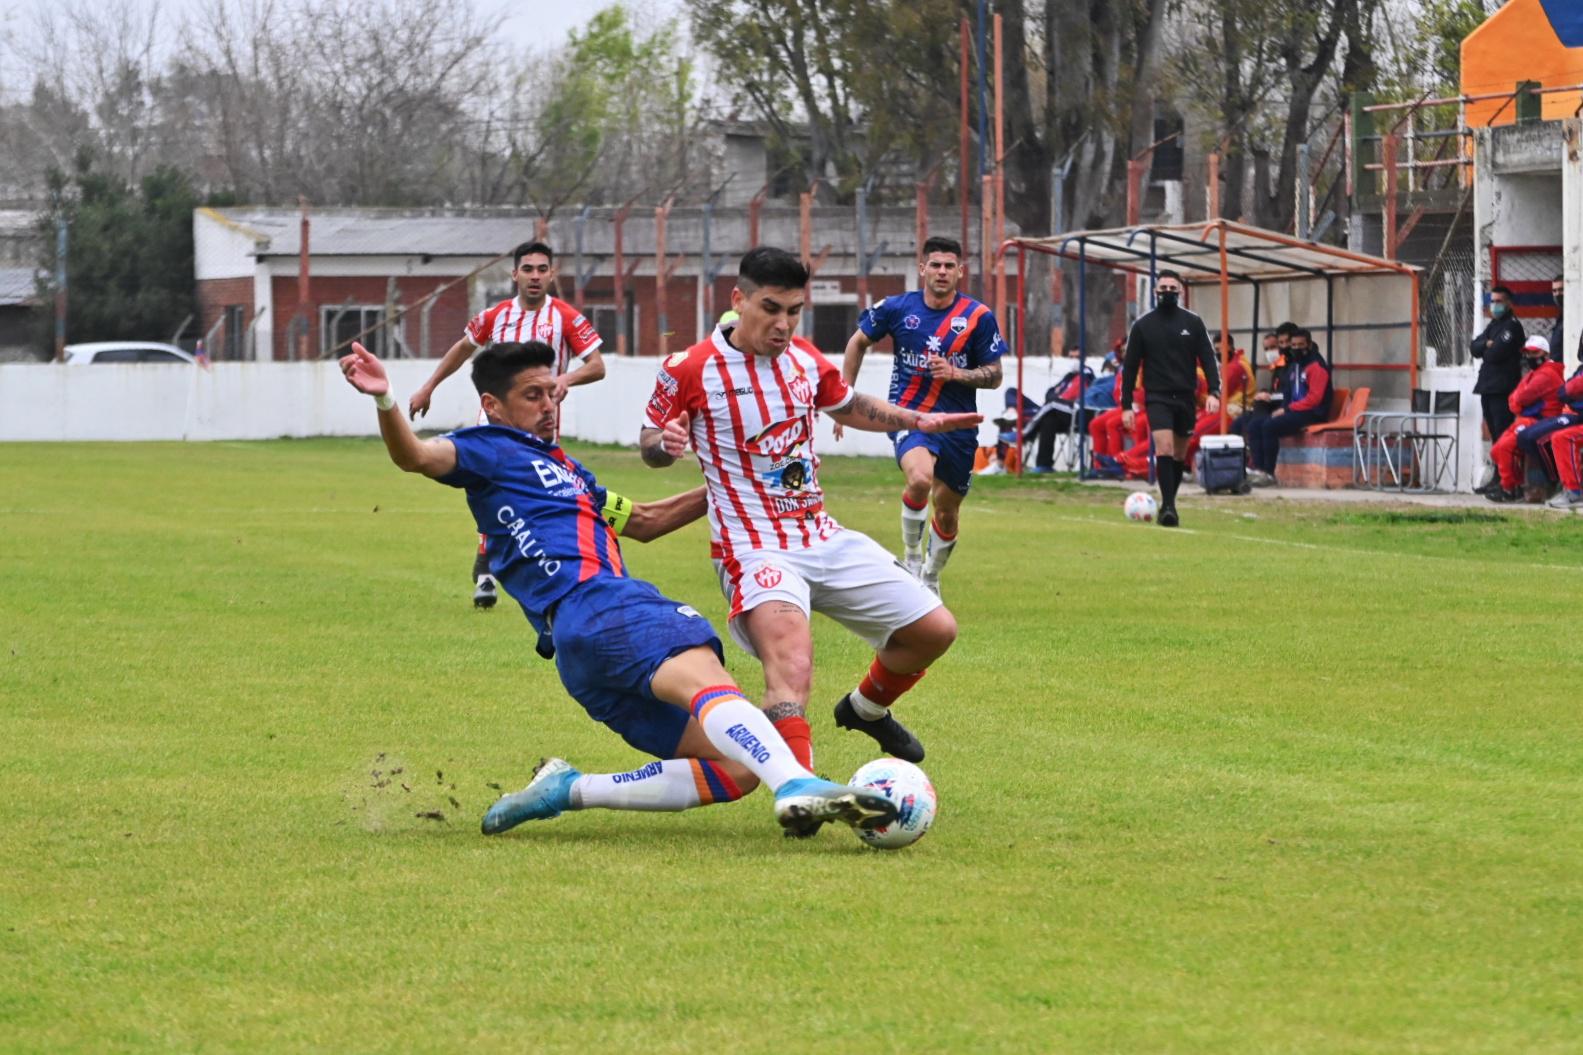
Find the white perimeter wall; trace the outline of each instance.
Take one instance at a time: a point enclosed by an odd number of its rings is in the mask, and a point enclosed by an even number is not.
[[[224,363],[207,370],[179,365],[137,364],[76,366],[48,364],[0,364],[0,441],[133,440],[250,440],[289,437],[378,435],[377,421],[370,400],[349,388],[334,363]],[[653,358],[620,360],[607,356],[608,377],[597,384],[573,389],[566,402],[563,429],[567,436],[588,441],[635,444],[659,362]],[[438,388],[429,415],[419,424],[426,429],[449,429],[475,423],[479,404],[464,369]],[[884,435],[849,432],[840,444],[833,442],[827,426],[821,431],[819,448],[822,454],[890,455],[891,448]],[[434,361],[397,361],[386,364],[401,403],[433,371]],[[891,357],[871,352],[859,378],[858,389],[883,398],[888,388]],[[1028,359],[1025,365],[1026,389],[1038,399],[1053,381],[1049,359]],[[980,391],[979,410],[991,417],[1005,405],[1001,390]],[[1016,360],[1006,359],[1006,385],[1016,384]],[[993,442],[994,428],[986,422],[981,431],[982,442]],[[1055,373],[1065,375],[1071,360],[1058,360]]]

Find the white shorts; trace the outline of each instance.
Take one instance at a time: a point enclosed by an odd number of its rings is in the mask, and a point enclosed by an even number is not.
[[[884,647],[894,633],[942,606],[941,600],[906,571],[893,555],[863,533],[846,529],[805,549],[751,550],[737,555],[735,576],[720,558],[714,561],[731,614],[727,624],[732,638],[748,653],[758,658],[745,633],[741,617],[759,605],[775,600],[796,604],[806,615],[817,611],[835,620],[877,650]]]

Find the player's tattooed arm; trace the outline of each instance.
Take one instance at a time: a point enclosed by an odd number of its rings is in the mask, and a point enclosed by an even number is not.
[[[1003,381],[1003,370],[1000,362],[998,360],[975,368],[956,370],[951,380],[975,388],[998,388]]]
[[[852,399],[837,411],[826,411],[836,423],[863,431],[882,432],[916,431],[929,432],[944,432],[975,426],[982,421],[982,416],[975,413],[922,413],[890,404],[861,393],[854,393]]]
[[[670,466],[677,460],[676,456],[667,453],[663,446],[664,430],[650,426],[644,426],[640,432],[640,455],[643,462],[651,467],[661,468]]]
[[[909,430],[915,428],[920,415],[915,411],[895,406],[860,392],[854,392],[852,398],[844,407],[828,413],[831,418],[844,426],[855,428],[861,431],[890,432]]]

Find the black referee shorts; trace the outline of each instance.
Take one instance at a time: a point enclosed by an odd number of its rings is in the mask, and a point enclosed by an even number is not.
[[[1193,432],[1197,417],[1195,401],[1192,395],[1158,394],[1150,392],[1146,394],[1145,409],[1151,431],[1167,430],[1178,435],[1189,435]]]

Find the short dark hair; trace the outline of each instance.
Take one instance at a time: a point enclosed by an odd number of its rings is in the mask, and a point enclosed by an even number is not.
[[[1157,272],[1155,279],[1156,283],[1160,280],[1168,278],[1174,279],[1180,284],[1182,281],[1180,274],[1174,270],[1169,269],[1165,269]]]
[[[539,240],[532,240],[518,245],[513,251],[513,269],[518,268],[523,257],[534,254],[544,254],[553,265],[554,259],[554,252],[548,244]]]
[[[1503,294],[1510,300],[1516,299],[1511,289],[1504,285],[1497,285],[1492,288],[1491,293],[1492,297],[1496,294]]]
[[[498,399],[504,399],[518,375],[525,370],[535,368],[552,368],[556,355],[549,344],[536,340],[524,342],[504,342],[490,345],[473,358],[471,374],[476,391],[481,395],[486,393],[494,395]]]
[[[925,259],[933,253],[949,253],[955,255],[960,262],[964,256],[961,244],[954,239],[942,236],[930,236],[924,242],[920,250],[920,257]]]
[[[768,246],[758,246],[748,251],[741,259],[738,275],[738,285],[745,293],[759,287],[801,289],[807,285],[810,277],[806,268],[798,258],[786,250]]]
[[[1284,321],[1276,327],[1275,334],[1278,336],[1284,335],[1288,337],[1292,336],[1299,328],[1293,321]]]
[[[1313,344],[1313,337],[1311,332],[1308,328],[1294,326],[1290,334],[1292,338],[1300,337],[1308,341]]]

